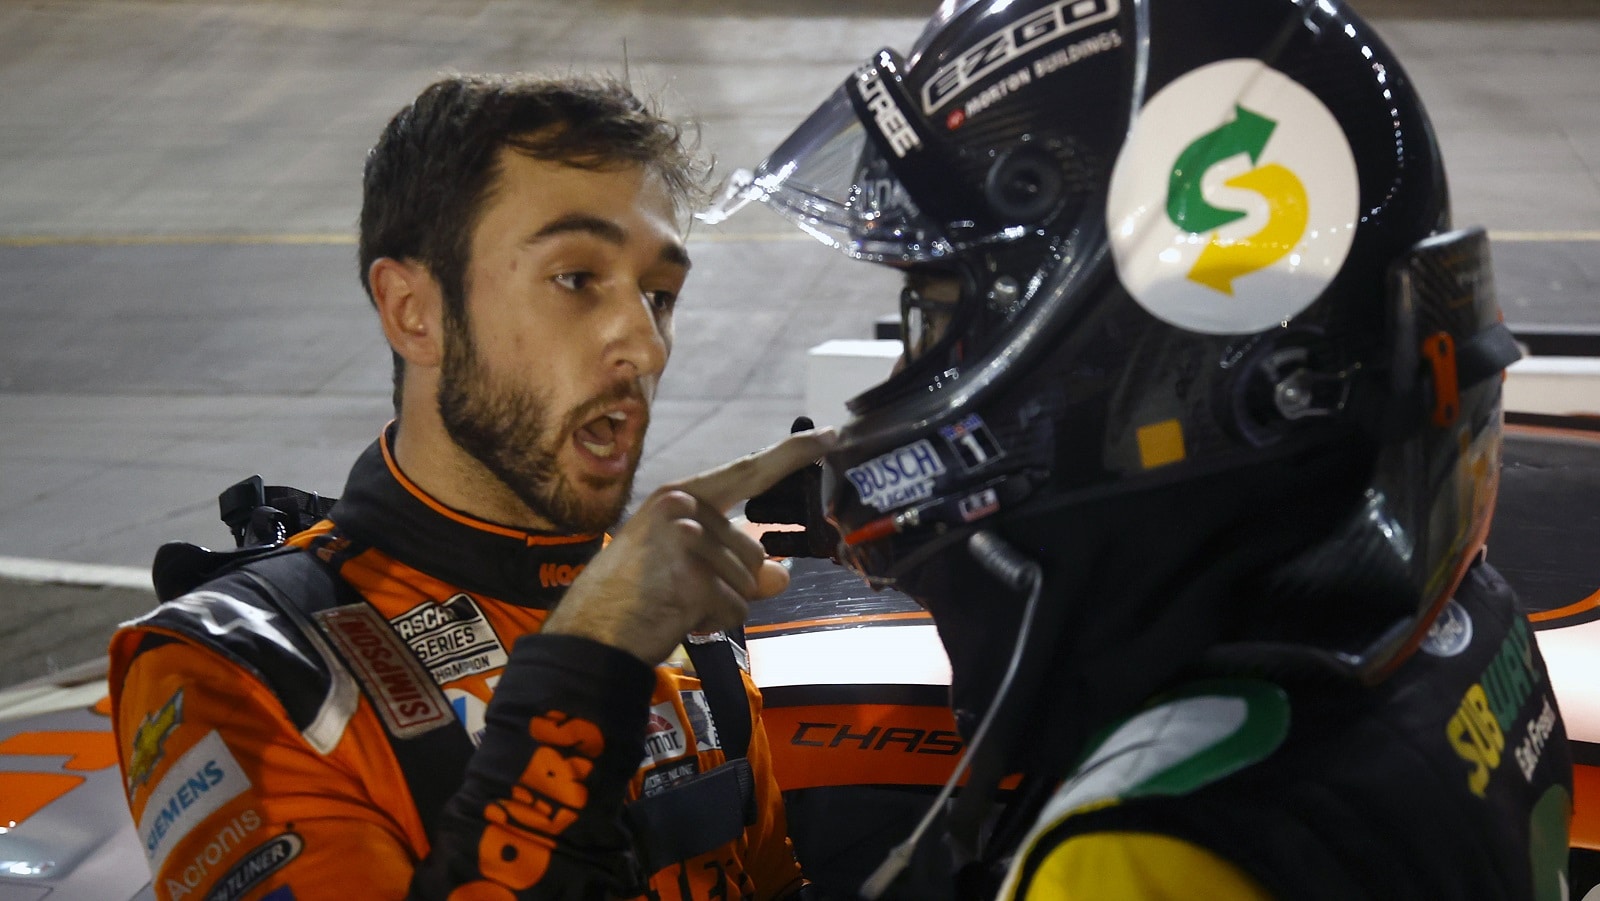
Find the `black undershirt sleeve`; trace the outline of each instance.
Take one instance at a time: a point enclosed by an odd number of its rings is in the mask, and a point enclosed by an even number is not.
[[[414,899],[445,899],[459,887],[472,885],[465,896],[529,899],[598,899],[636,894],[641,881],[622,819],[626,789],[643,755],[643,736],[655,679],[654,670],[630,654],[590,640],[570,636],[531,634],[518,640],[487,710],[485,737],[470,760],[464,782],[446,804],[429,854],[417,867],[409,896]]]

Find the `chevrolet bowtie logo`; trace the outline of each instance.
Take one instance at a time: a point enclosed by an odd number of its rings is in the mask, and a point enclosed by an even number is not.
[[[128,769],[128,789],[130,793],[148,780],[156,765],[164,755],[164,745],[171,732],[182,722],[182,705],[183,689],[180,688],[160,709],[149,714],[143,719],[134,734]]]

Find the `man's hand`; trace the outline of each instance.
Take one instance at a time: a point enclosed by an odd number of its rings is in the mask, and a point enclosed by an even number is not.
[[[778,595],[788,584],[788,573],[779,563],[768,561],[760,543],[731,524],[725,512],[825,454],[836,438],[831,429],[794,434],[780,443],[717,468],[655,490],[585,569],[545,624],[543,633],[583,636],[630,652],[651,666],[665,659],[689,632],[734,628],[746,620],[749,601]]]

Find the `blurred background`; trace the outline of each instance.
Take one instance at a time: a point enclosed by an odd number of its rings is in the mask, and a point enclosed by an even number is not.
[[[0,686],[98,655],[111,624],[151,604],[141,570],[163,540],[232,544],[217,518],[216,493],[247,475],[337,496],[350,462],[390,418],[390,359],[357,278],[354,238],[363,155],[391,115],[441,73],[459,71],[610,71],[659,96],[669,112],[701,122],[703,143],[725,172],[757,162],[860,62],[882,45],[906,49],[935,4],[926,0],[691,0],[687,2],[510,0],[0,0]],[[1434,118],[1452,178],[1457,222],[1490,229],[1502,302],[1512,326],[1600,328],[1600,0],[1366,0],[1355,4],[1399,54]],[[690,235],[695,272],[679,308],[677,343],[656,410],[636,493],[776,441],[805,409],[806,350],[830,338],[870,338],[874,320],[894,311],[898,285],[890,273],[844,260],[759,209]]]

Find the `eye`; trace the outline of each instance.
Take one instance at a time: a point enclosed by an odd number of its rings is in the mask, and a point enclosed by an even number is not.
[[[583,291],[593,283],[594,277],[593,273],[581,271],[558,274],[552,277],[552,281],[566,290],[577,292]]]
[[[643,293],[646,298],[657,311],[670,311],[674,308],[677,298],[677,294],[669,290],[648,290]]]

